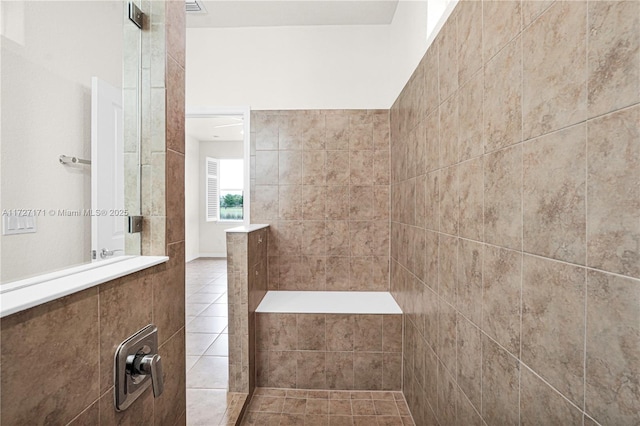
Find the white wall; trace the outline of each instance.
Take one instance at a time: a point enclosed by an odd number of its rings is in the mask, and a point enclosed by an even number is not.
[[[390,108],[395,101],[413,72],[416,68],[427,49],[427,1],[399,1],[390,30],[391,49],[389,57],[394,66],[394,77],[392,82],[394,95],[386,108]]]
[[[191,28],[187,30],[186,105],[194,106],[250,105],[252,109],[382,109],[390,108],[426,50],[426,1],[400,1],[392,25],[273,27],[228,28]]]
[[[37,217],[37,233],[1,237],[2,252],[0,281],[5,282],[90,261],[90,217],[68,217],[50,216],[49,209],[90,209],[90,168],[86,166],[66,167],[57,162],[60,154],[90,158],[90,134],[91,76],[97,76],[117,87],[122,87],[123,1],[88,2],[28,1],[2,2],[1,77],[2,97],[0,203],[1,209],[43,209],[45,215]]]
[[[390,108],[398,96],[423,57],[427,50],[454,9],[459,0],[400,1],[398,5],[390,30],[391,47],[390,58],[394,65],[394,77],[393,81],[395,96],[391,101]]]
[[[198,231],[199,235],[198,254],[196,257],[226,257],[226,235],[225,230],[231,228],[242,225],[242,222],[207,222],[205,215],[205,194],[206,190],[205,183],[205,161],[206,157],[211,157],[221,159],[243,159],[243,142],[239,141],[227,142],[223,141],[219,142],[205,142],[201,141],[199,144],[199,151],[196,168],[198,172],[197,180],[198,202],[197,206],[193,203],[188,203],[187,217],[198,215],[199,221]],[[187,193],[191,193],[193,189],[187,184],[185,186]],[[187,168],[195,165],[192,161],[187,163]],[[193,208],[197,208],[197,213],[194,215]],[[192,245],[188,241],[187,245]],[[189,239],[190,232],[187,236]]]
[[[200,193],[200,156],[200,142],[191,136],[186,135],[185,142],[185,240],[186,262],[199,257],[200,249]]]

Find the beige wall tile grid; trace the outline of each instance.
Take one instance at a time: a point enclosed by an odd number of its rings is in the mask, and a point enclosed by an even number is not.
[[[256,318],[256,350],[257,386],[264,387],[308,389],[372,390],[400,390],[402,377],[402,315],[291,314],[257,313]]]
[[[227,233],[227,256],[229,341],[229,391],[248,394],[250,399],[255,387],[256,369],[256,348],[255,311],[267,291],[267,263],[268,229],[264,228],[248,233]]]
[[[251,122],[251,222],[270,224],[269,247],[269,290],[334,290],[389,291],[389,115],[387,110],[312,110],[308,111],[253,111]]]
[[[391,109],[391,289],[404,311],[403,390],[417,425],[526,425],[638,425],[640,409],[640,29],[640,1],[460,1]]]
[[[184,84],[185,24],[184,1],[148,1],[141,4],[149,20],[143,34],[142,85],[142,207],[145,218],[142,254],[169,255],[169,262],[13,315],[1,320],[1,374],[0,423],[8,425],[70,424],[77,425],[153,424],[160,425],[185,424],[185,325],[184,173]],[[154,399],[150,388],[127,411],[116,413],[113,402],[113,358],[116,348],[123,340],[150,323],[155,323],[159,330],[159,352],[163,359],[165,393]]]

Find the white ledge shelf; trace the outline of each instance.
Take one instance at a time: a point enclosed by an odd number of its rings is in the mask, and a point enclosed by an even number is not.
[[[0,317],[4,317],[60,298],[148,268],[169,261],[169,256],[122,256],[111,260],[84,265],[32,278],[4,284],[0,289]]]
[[[390,292],[348,291],[268,291],[256,310],[257,313],[287,313],[310,314],[402,314],[402,311]]]
[[[257,230],[269,227],[269,225],[267,224],[251,224],[249,225],[245,225],[232,228],[226,230],[227,233],[248,233],[253,232]]]

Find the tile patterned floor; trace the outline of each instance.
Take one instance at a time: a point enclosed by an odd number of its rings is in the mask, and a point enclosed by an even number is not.
[[[328,426],[341,425],[356,426],[415,426],[404,398],[401,392],[363,391],[335,391],[263,388],[257,388],[241,425],[280,426],[313,426],[317,425]]]
[[[237,410],[238,400],[246,397],[227,393],[228,381],[227,289],[226,259],[214,259],[200,258],[186,264],[186,355],[187,377],[187,425],[192,426],[210,426],[225,425]]]

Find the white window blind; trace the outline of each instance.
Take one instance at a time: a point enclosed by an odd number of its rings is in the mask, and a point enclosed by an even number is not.
[[[214,158],[206,157],[206,221],[218,221],[219,219],[219,173],[219,160]]]

